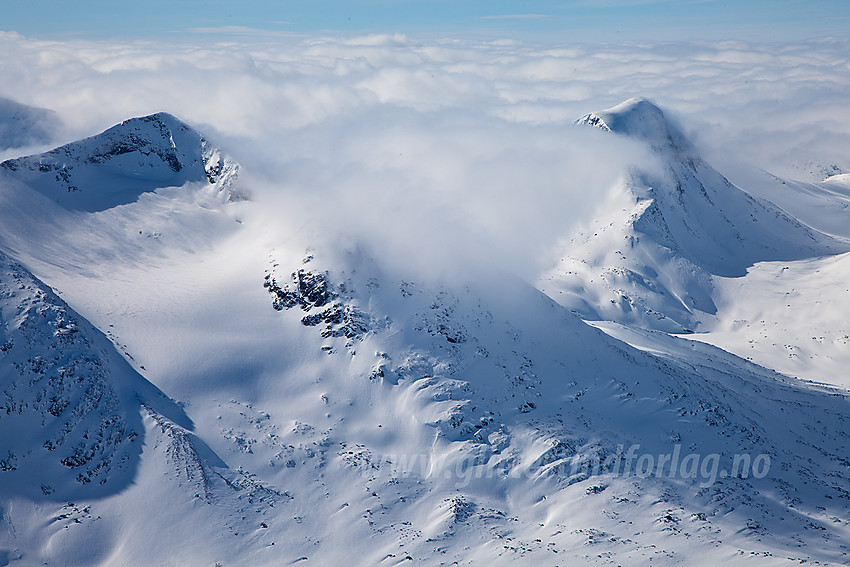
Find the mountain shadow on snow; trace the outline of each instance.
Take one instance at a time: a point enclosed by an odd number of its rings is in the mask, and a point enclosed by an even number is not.
[[[5,442],[0,452],[0,495],[26,496],[32,499],[68,500],[80,497],[100,497],[120,491],[132,481],[141,455],[144,436],[141,414],[142,408],[164,415],[187,428],[192,428],[191,421],[177,405],[135,371],[117,352],[111,342],[22,266],[0,251],[0,433]]]

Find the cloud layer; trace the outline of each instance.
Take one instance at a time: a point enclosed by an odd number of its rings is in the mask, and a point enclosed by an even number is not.
[[[258,193],[302,220],[312,214],[347,232],[373,234],[373,245],[427,258],[463,250],[462,255],[495,255],[524,271],[539,259],[545,248],[600,205],[599,196],[632,161],[649,159],[638,146],[569,126],[576,117],[638,95],[652,99],[666,110],[709,158],[718,162],[742,160],[783,176],[802,177],[813,164],[850,169],[850,106],[846,101],[850,83],[849,41],[764,46],[744,42],[592,45],[534,45],[510,41],[482,42],[469,39],[419,39],[398,35],[334,38],[241,39],[233,43],[166,44],[152,43],[46,42],[0,32],[0,96],[57,111],[67,126],[56,143],[94,134],[126,118],[165,110],[198,127],[240,160]]]
[[[850,146],[850,106],[845,101],[850,82],[850,41],[782,45],[735,42],[687,44],[533,45],[509,41],[481,43],[469,40],[420,40],[396,34],[349,38],[290,38],[269,43],[244,39],[236,43],[182,44],[142,43],[44,42],[0,32],[0,74],[3,78],[0,95],[22,102],[57,110],[71,127],[68,135],[88,134],[131,116],[165,109],[194,124],[212,127],[222,135],[264,140],[292,130],[393,106],[423,112],[451,111],[489,115],[524,124],[566,124],[586,112],[605,108],[636,95],[648,97],[679,118],[685,128],[709,151],[724,149],[775,172],[791,159],[840,162],[847,169],[845,148]]]

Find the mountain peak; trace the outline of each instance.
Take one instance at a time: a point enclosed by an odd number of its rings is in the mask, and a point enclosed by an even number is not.
[[[605,111],[583,116],[577,123],[628,136],[651,146],[663,167],[654,170],[636,163],[623,183],[611,190],[625,200],[599,218],[591,231],[579,230],[571,241],[583,243],[567,250],[558,267],[541,279],[551,295],[586,319],[603,319],[679,333],[696,328],[702,320],[718,311],[713,298],[715,277],[742,277],[755,262],[800,259],[847,252],[847,245],[808,227],[772,204],[752,197],[706,163],[655,103],[635,97]]]
[[[191,128],[185,123],[170,113],[164,111],[160,111],[146,116],[135,117],[122,121],[122,124],[130,123],[136,121],[166,123],[177,124],[185,128]]]
[[[161,112],[149,115],[127,119],[97,135],[73,142],[44,153],[6,161],[0,164],[0,169],[69,209],[97,211],[132,202],[142,194],[162,187],[181,186],[188,182],[206,182],[217,185],[232,199],[231,184],[238,170],[238,164],[212,145],[198,132],[171,114]]]
[[[126,119],[119,124],[105,131],[101,136],[111,133],[129,135],[136,133],[144,135],[146,142],[156,145],[161,142],[165,142],[173,148],[176,144],[175,135],[184,135],[204,139],[199,133],[187,124],[168,112],[158,112],[148,115]]]
[[[681,151],[689,147],[689,143],[675,126],[671,124],[660,108],[647,99],[640,97],[634,97],[604,111],[588,114],[577,120],[575,124],[594,126],[606,131],[624,135],[648,142],[656,149],[670,149]]]

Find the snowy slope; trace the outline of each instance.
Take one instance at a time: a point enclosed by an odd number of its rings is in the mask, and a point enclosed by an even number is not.
[[[238,165],[187,125],[165,112],[127,120],[95,136],[71,143],[42,154],[8,160],[0,164],[0,175],[23,183],[69,209],[88,211],[99,211],[135,201],[140,194],[164,187],[181,186],[188,182],[203,182],[217,185],[227,198],[231,198],[230,185],[238,170]]]
[[[731,176],[752,194],[771,201],[809,226],[819,231],[845,238],[850,238],[850,224],[846,220],[850,211],[850,174],[835,174],[816,183],[797,180],[783,179],[764,171],[740,164],[730,165]]]
[[[2,313],[2,361],[4,454],[0,467],[4,472],[3,486],[6,493],[43,497],[59,492],[66,494],[86,494],[85,488],[97,488],[87,492],[97,494],[112,483],[126,483],[140,450],[140,422],[132,407],[132,372],[121,358],[110,354],[111,345],[61,302],[50,290],[4,254],[0,254]]]
[[[769,260],[790,260],[832,254],[847,250],[847,244],[817,232],[770,203],[755,198],[736,187],[699,157],[693,147],[657,106],[644,99],[632,99],[604,112],[589,114],[578,120],[578,124],[597,127],[604,131],[631,138],[651,147],[658,163],[638,164],[624,177],[622,183],[609,190],[606,205],[591,224],[571,238],[558,265],[540,277],[539,285],[548,295],[586,318],[612,320],[668,331],[688,331],[697,328],[702,317],[716,314],[713,276],[741,277],[754,262]]]
[[[758,264],[751,269],[746,278],[718,279],[716,283],[719,317],[702,332],[692,335],[694,339],[710,343],[787,375],[850,389],[850,326],[847,315],[850,304],[850,254],[793,262],[771,262]]]
[[[285,498],[232,470],[190,431],[194,426],[181,409],[128,365],[110,341],[17,263],[0,252],[0,340],[0,376],[3,404],[0,414],[0,431],[3,437],[3,456],[0,462],[0,509],[4,509],[4,529],[0,535],[0,554],[6,562],[89,565],[108,560],[122,534],[120,518],[99,515],[102,503],[115,501],[124,508],[121,518],[128,533],[138,529],[125,495],[139,490],[136,485],[148,485],[147,475],[159,485],[163,477],[183,494],[207,502],[228,498],[237,503],[245,494],[260,503]],[[161,470],[155,475],[140,464],[143,450],[146,462],[155,461]]]
[[[0,463],[0,508],[3,512],[3,529],[0,533],[0,557],[8,564],[95,564],[109,555],[114,529],[92,511],[92,503],[118,499],[140,478],[140,453],[159,437],[142,423],[142,414],[169,426],[170,455],[178,441],[191,448],[187,429],[193,426],[181,409],[128,365],[115,349],[114,345],[23,267],[0,252],[0,386],[3,392],[0,419],[4,453]],[[191,461],[183,457],[179,466],[186,467]]]
[[[192,507],[215,470],[174,449],[143,453],[139,483],[144,486],[145,504],[132,500],[133,520],[121,513],[121,498],[92,502],[94,511],[109,524],[134,526],[121,537],[123,547],[141,552],[151,537],[170,541],[166,556],[145,550],[151,560],[202,557],[232,565],[249,555],[255,565],[304,557],[319,563],[344,559],[354,542],[367,540],[359,565],[410,556],[422,561],[516,559],[556,565],[566,556],[587,562],[585,545],[628,564],[648,562],[660,549],[673,559],[695,558],[695,549],[719,558],[767,550],[780,557],[840,558],[845,527],[826,520],[847,515],[829,499],[841,500],[844,398],[802,389],[720,353],[705,351],[661,359],[632,349],[588,327],[524,283],[511,280],[499,286],[448,285],[435,288],[385,276],[368,259],[354,253],[331,273],[319,258],[270,269],[265,289],[254,279],[279,327],[265,327],[269,343],[300,350],[297,361],[277,368],[275,379],[246,375],[222,391],[216,376],[203,372],[207,385],[185,385],[195,392],[187,408],[208,444],[236,471],[243,471],[276,506],[255,500],[247,518],[235,502],[214,491],[202,509],[205,522]],[[681,454],[718,455],[717,471],[731,470],[734,453],[768,454],[776,470],[762,479],[723,479],[711,484],[709,476],[682,477],[664,468],[659,478],[626,476],[608,469],[635,444],[637,455]],[[209,539],[202,554],[154,528],[157,515],[184,509],[181,519]],[[811,527],[828,537],[817,551],[789,549],[783,535]],[[263,349],[240,344],[223,355],[252,357]],[[782,503],[800,500],[793,520],[771,496],[780,490]],[[819,431],[816,441],[792,434],[801,427]],[[822,408],[817,418],[801,408]],[[162,426],[154,419],[147,435]],[[147,444],[172,446],[168,439]]]
[[[12,100],[0,97],[0,150],[6,150],[12,148],[19,148],[39,144],[48,143],[55,135],[60,123],[58,116],[52,111],[21,104]]]
[[[285,227],[263,199],[230,203],[207,198],[204,185],[147,192],[119,207],[64,207],[25,185],[26,178],[0,179],[0,244],[73,304],[75,326],[105,342],[81,317],[102,329],[125,356],[123,375],[132,383],[150,382],[180,403],[178,411],[163,397],[145,392],[126,403],[134,431],[146,440],[134,455],[132,483],[116,478],[121,490],[89,496],[71,492],[76,482],[69,473],[49,500],[22,492],[3,495],[0,557],[13,565],[254,564],[538,564],[787,564],[789,559],[842,564],[848,555],[847,393],[798,383],[708,345],[622,327],[596,330],[524,281],[495,269],[430,279],[323,234],[329,226]],[[18,274],[40,290],[39,284],[9,259],[3,282],[14,293]],[[3,323],[20,320],[15,302],[3,311]],[[87,164],[98,183],[111,178],[96,168],[106,164]],[[60,338],[39,335],[37,344],[49,346]],[[97,196],[105,187],[97,184],[79,189]]]
[[[845,396],[803,389],[726,354],[673,339],[672,353],[656,351],[657,357],[637,352],[594,331],[522,283],[487,278],[488,290],[474,284],[431,289],[406,281],[389,281],[355,259],[357,267],[337,276],[344,286],[333,286],[314,259],[297,268],[289,278],[275,270],[268,288],[284,316],[300,320],[306,330],[324,338],[321,345],[331,359],[365,351],[365,361],[347,363],[360,369],[360,377],[388,384],[390,404],[373,394],[369,421],[403,423],[407,418],[433,429],[436,439],[426,453],[434,493],[454,493],[474,511],[480,506],[519,517],[538,507],[540,516],[567,522],[562,506],[579,496],[590,517],[609,506],[622,513],[606,496],[595,502],[593,497],[612,487],[618,501],[629,491],[644,494],[659,490],[658,504],[677,511],[670,520],[652,518],[660,526],[704,515],[709,523],[682,529],[726,532],[737,520],[743,533],[754,534],[767,547],[770,533],[801,531],[817,518],[804,511],[805,523],[781,529],[782,506],[764,495],[786,492],[779,500],[812,502],[816,494],[841,493],[843,480],[792,497],[801,483],[846,476],[840,455],[844,444]],[[733,453],[743,451],[768,455],[790,474],[775,471],[766,482],[736,479],[698,486],[696,480],[677,480],[645,483],[593,470],[593,462],[603,462],[635,444],[656,457],[675,445],[704,454],[717,453],[728,471]],[[618,540],[633,536],[614,524],[605,523],[606,537],[625,552],[613,554],[626,563],[641,561],[640,536],[627,552]],[[510,491],[527,494],[533,506],[492,498],[500,483],[515,476],[522,480]],[[800,413],[804,407],[820,407],[824,413],[809,424]],[[458,487],[457,471],[469,466],[470,486]],[[672,556],[683,556],[674,536],[663,540]],[[362,439],[357,453],[378,454],[377,447]],[[701,541],[729,550],[723,535]],[[543,529],[523,544],[534,550],[534,539],[547,540]],[[818,431],[816,439],[791,433],[800,429]],[[836,458],[829,471],[810,471]],[[831,537],[843,538],[843,528],[823,541],[825,550]],[[392,399],[415,400],[413,408]],[[747,521],[731,513],[740,506]],[[565,552],[553,537],[551,549]],[[834,425],[813,425],[821,417]],[[404,439],[404,446],[413,446],[417,439]],[[406,453],[396,445],[391,454]]]

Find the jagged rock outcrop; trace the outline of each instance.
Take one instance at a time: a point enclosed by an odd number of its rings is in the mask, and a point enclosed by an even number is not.
[[[288,282],[279,282],[273,270],[266,274],[263,285],[271,295],[273,308],[278,311],[291,309],[296,306],[309,314],[302,316],[301,323],[308,327],[320,327],[322,338],[343,337],[350,341],[362,339],[368,332],[376,328],[376,322],[366,313],[356,306],[346,302],[347,296],[345,285],[335,285],[330,281],[327,271],[312,271],[302,268],[292,272]]]

